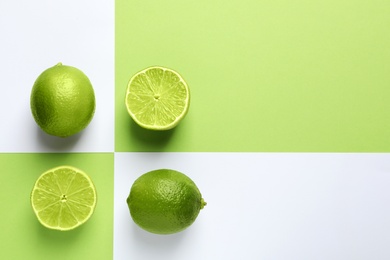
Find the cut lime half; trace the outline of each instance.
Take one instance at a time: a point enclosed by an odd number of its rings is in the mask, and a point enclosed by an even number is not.
[[[190,95],[188,85],[180,75],[174,70],[162,67],[154,66],[145,69],[135,74],[128,83],[125,102],[128,113],[138,125],[144,128],[152,130],[168,130],[173,128],[184,118],[188,111],[190,102]]]
[[[83,224],[90,218],[94,211],[96,204],[96,192],[94,184],[88,175],[82,171],[71,166],[60,166],[44,172],[36,181],[31,194],[31,201],[32,207],[40,223],[44,226],[50,229],[54,229],[64,231],[73,229]]]

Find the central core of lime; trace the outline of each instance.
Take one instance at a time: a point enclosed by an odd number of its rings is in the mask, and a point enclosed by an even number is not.
[[[60,202],[66,202],[67,200],[67,196],[64,194],[62,195],[60,200],[62,201]]]

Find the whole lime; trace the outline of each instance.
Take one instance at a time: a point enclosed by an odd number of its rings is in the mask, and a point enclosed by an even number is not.
[[[30,105],[33,116],[36,122],[41,129],[48,134],[60,137],[67,137],[76,134],[85,128],[89,124],[93,117],[95,109],[95,97],[94,90],[90,81],[84,73],[75,67],[63,65],[59,62],[58,64],[42,72],[36,80],[33,86],[30,98]]]
[[[174,170],[166,169],[161,169],[148,172],[140,176],[132,185],[127,201],[131,216],[135,223],[143,229],[152,233],[161,234],[172,234],[183,230],[190,226],[196,219],[200,211],[206,204],[201,195],[200,191],[192,180],[184,174]]]

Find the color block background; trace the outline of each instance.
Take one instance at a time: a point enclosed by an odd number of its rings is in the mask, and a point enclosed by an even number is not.
[[[173,0],[159,1],[148,0],[142,1],[116,0],[116,54],[115,58],[116,96],[116,151],[239,151],[356,152],[367,151],[390,152],[390,83],[390,14],[390,1],[342,1],[332,0],[326,1],[286,0],[264,1],[245,0],[241,1],[177,1]],[[185,78],[191,89],[192,100],[189,113],[180,126],[172,132],[156,134],[142,131],[132,123],[125,110],[124,99],[127,82],[133,74],[144,68],[153,65],[166,66],[175,69]]]
[[[1,207],[0,236],[2,243],[2,248],[0,255],[2,259],[112,259],[113,247],[112,241],[113,237],[113,199],[114,157],[111,153],[77,154],[44,154],[40,153],[18,154],[4,154],[0,155],[0,181],[1,185],[0,194]],[[44,228],[38,221],[32,210],[29,198],[36,179],[44,172],[60,165],[70,165],[78,168],[86,172],[94,182],[98,196],[97,206],[93,215],[83,226],[68,232],[59,232]]]
[[[132,259],[143,260],[155,259],[168,260],[229,259],[312,260],[337,260],[354,259],[363,260],[378,259],[385,260],[390,258],[389,237],[390,224],[388,220],[390,216],[390,209],[387,205],[390,194],[390,158],[390,154],[335,153],[185,153],[116,153],[115,160],[114,245],[114,260]],[[184,172],[196,182],[207,204],[201,211],[195,223],[183,232],[168,236],[159,236],[143,231],[132,221],[125,201],[129,193],[131,184],[142,173],[159,168],[170,168]]]
[[[276,260],[295,259],[365,259],[389,260],[390,256],[388,235],[390,231],[388,201],[390,134],[390,32],[390,2],[386,1],[254,0],[231,1],[73,0],[65,1],[35,0],[5,1],[0,2],[0,152],[0,238],[2,242],[1,259],[141,259],[216,259],[259,258]],[[183,171],[196,181],[209,203],[194,226],[180,234],[164,237],[151,235],[137,228],[130,218],[125,201],[132,182],[145,171],[160,167],[173,168]],[[95,88],[97,103],[94,119],[82,133],[66,139],[46,135],[34,124],[29,107],[29,96],[33,82],[41,71],[59,62],[81,68],[90,78]],[[98,207],[91,221],[70,233],[51,232],[38,224],[29,205],[29,194],[36,179],[43,171],[62,164],[70,164],[85,170],[94,180],[98,190]],[[124,98],[128,81],[133,74],[153,64],[176,69],[189,83],[192,99],[189,114],[175,130],[164,132],[153,132],[142,130],[132,122],[125,109]]]
[[[0,87],[2,91],[0,98],[0,118],[1,122],[0,135],[0,152],[112,152],[114,148],[114,27],[114,2],[101,0],[94,1],[86,0],[71,0],[64,2],[54,2],[50,0],[30,0],[10,1],[0,1]],[[32,87],[36,79],[44,70],[57,64],[58,62],[79,68],[88,76],[95,90],[96,102],[96,109],[94,117],[90,124],[83,132],[66,139],[54,138],[41,131],[33,119],[30,109],[30,95]]]

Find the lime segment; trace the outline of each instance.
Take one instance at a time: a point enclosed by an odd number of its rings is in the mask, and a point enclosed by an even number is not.
[[[152,130],[168,130],[175,127],[185,116],[188,111],[190,100],[190,95],[188,85],[180,75],[176,71],[162,67],[150,67],[139,72],[132,77],[128,84],[125,103],[129,114],[137,124],[144,128]]]
[[[94,184],[88,175],[79,169],[69,166],[61,166],[44,172],[37,180],[33,188],[31,195],[31,202],[33,210],[41,224],[48,228],[64,231],[74,229],[87,221],[92,215],[96,205],[96,192]]]

